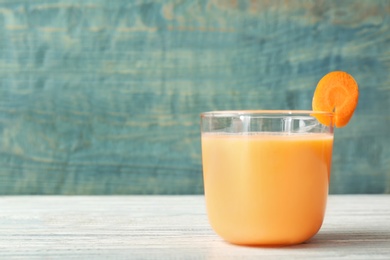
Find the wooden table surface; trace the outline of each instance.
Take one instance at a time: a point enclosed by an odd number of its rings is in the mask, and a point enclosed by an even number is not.
[[[17,258],[40,259],[74,258],[83,259],[94,259],[98,258],[111,259],[241,259],[265,257],[267,259],[338,259],[390,259],[390,195],[332,195],[329,199],[326,217],[320,232],[307,243],[295,246],[276,248],[245,247],[228,244],[215,235],[208,224],[203,196],[93,196],[77,197],[55,196],[30,196],[0,197],[0,258],[13,259]]]

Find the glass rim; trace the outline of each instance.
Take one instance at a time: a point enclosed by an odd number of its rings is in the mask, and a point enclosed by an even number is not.
[[[320,111],[308,110],[218,110],[214,111],[210,111],[201,113],[200,115],[202,118],[207,117],[222,117],[245,116],[308,116],[312,117],[318,115],[331,117],[335,116],[333,112]]]

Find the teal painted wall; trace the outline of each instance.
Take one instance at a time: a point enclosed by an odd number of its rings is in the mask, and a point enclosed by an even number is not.
[[[354,75],[360,86],[360,101],[354,117],[348,126],[336,131],[331,188],[331,193],[390,193],[390,1],[185,1],[21,0],[0,0],[0,194],[183,194],[203,192],[199,132],[199,113],[211,110],[234,109],[310,109],[312,95],[317,82],[326,73],[333,70],[344,70]]]

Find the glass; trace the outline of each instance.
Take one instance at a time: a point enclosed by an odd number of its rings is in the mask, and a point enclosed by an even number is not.
[[[332,113],[308,111],[216,111],[201,113],[202,157],[205,197],[209,221],[215,232],[228,242],[245,245],[282,245],[299,244],[309,239],[317,233],[323,222],[327,198],[330,175],[333,140]],[[324,122],[330,122],[331,127],[321,124],[317,118]]]

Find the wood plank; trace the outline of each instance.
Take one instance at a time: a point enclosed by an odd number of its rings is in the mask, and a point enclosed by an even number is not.
[[[355,76],[360,86],[361,95],[356,114],[348,126],[337,131],[334,152],[334,164],[330,192],[335,193],[390,193],[390,110],[389,46],[390,32],[390,5],[388,0],[368,1],[201,1],[193,2],[171,1],[35,0],[0,0],[0,194],[190,194],[203,193],[199,131],[199,113],[211,110],[238,109],[310,109],[312,96],[317,81],[327,72],[333,70],[346,70]]]
[[[325,221],[321,230],[314,238],[306,243],[296,246],[277,248],[243,247],[226,243],[213,233],[207,221],[203,196],[151,196],[51,197],[34,196],[0,197],[0,243],[1,255],[7,259],[76,258],[98,258],[167,259],[233,259],[242,258],[257,259],[262,256],[271,259],[311,259],[315,258],[326,259],[388,259],[390,255],[390,195],[332,195],[329,199]]]

